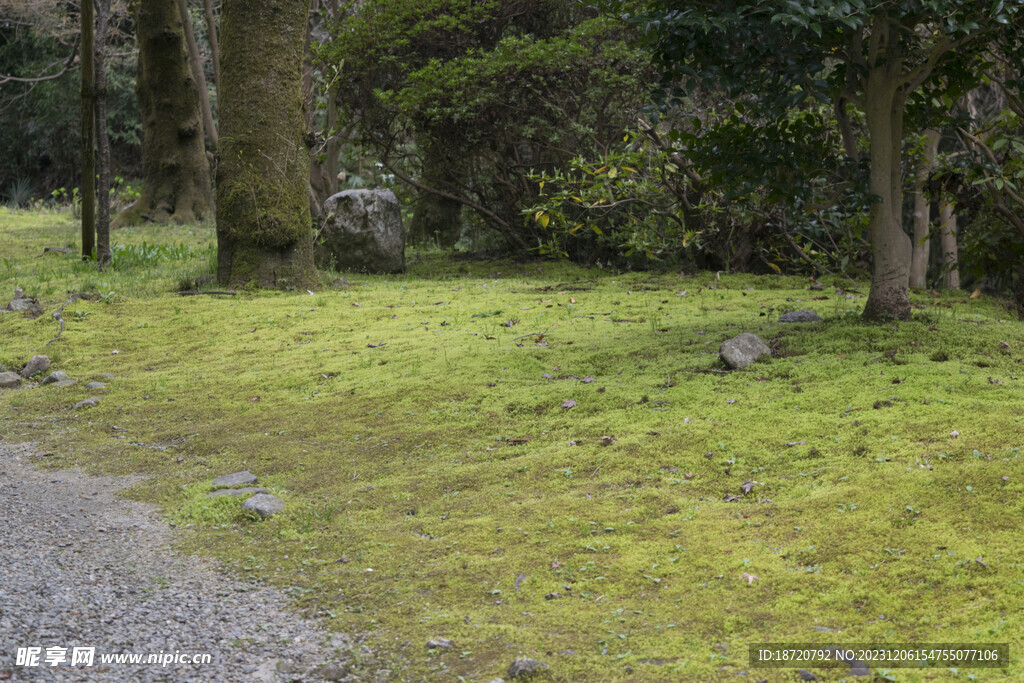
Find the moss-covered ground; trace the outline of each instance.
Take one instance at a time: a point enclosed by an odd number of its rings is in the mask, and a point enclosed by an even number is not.
[[[869,326],[859,320],[868,284],[830,276],[814,291],[803,277],[589,271],[566,264],[457,261],[439,253],[413,254],[404,276],[327,275],[317,293],[242,293],[235,297],[176,295],[180,283],[212,271],[213,232],[210,226],[158,227],[114,233],[121,257],[114,270],[99,274],[72,254],[42,254],[44,246],[74,246],[78,225],[62,214],[0,214],[0,289],[5,304],[17,285],[43,301],[44,315],[0,314],[0,363],[15,369],[42,352],[80,384],[0,391],[0,434],[9,441],[38,440],[44,466],[149,476],[130,496],[159,503],[184,533],[183,547],[286,590],[333,629],[362,633],[396,680],[491,681],[518,655],[548,663],[541,680],[795,680],[795,670],[751,669],[747,646],[757,642],[1010,643],[1010,669],[874,669],[889,680],[1024,680],[1024,563],[1022,548],[1024,326],[998,301],[965,293],[914,293],[911,322]],[[239,501],[206,498],[214,476],[248,468],[288,504],[285,513],[260,523],[243,516]],[[744,371],[725,373],[716,358],[720,342],[742,331],[758,333],[776,352]],[[101,372],[113,374],[98,408],[71,410]],[[813,308],[825,323],[780,326],[780,312]],[[50,313],[82,289],[101,294],[66,306],[63,336]],[[452,650],[427,650],[431,637],[455,641]],[[844,671],[810,667],[825,680],[843,679]]]

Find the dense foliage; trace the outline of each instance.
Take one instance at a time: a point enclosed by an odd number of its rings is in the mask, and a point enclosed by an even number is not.
[[[602,150],[620,138],[641,104],[647,88],[644,54],[627,44],[628,31],[621,23],[576,3],[563,0],[535,0],[471,2],[466,0],[390,1],[372,0],[348,5],[348,14],[333,26],[333,41],[322,49],[320,58],[336,66],[341,76],[340,96],[346,117],[356,125],[359,141],[389,169],[416,189],[421,205],[440,198],[472,209],[476,218],[516,248],[535,246],[543,232],[520,213],[536,194],[536,185],[526,179],[531,170],[559,168],[577,154]]]
[[[77,8],[52,0],[33,0],[25,3],[1,3],[5,18],[0,24],[0,146],[5,152],[0,159],[0,192],[6,202],[24,205],[33,197],[53,197],[52,192],[63,187],[68,195],[78,183],[80,175],[79,72],[77,58]],[[134,89],[136,69],[133,30],[123,2],[114,2],[107,52],[108,133],[110,137],[115,172],[129,178],[138,176],[141,127]],[[50,81],[34,79],[61,74]]]

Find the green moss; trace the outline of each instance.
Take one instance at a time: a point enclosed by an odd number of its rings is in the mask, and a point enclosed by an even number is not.
[[[74,258],[35,259],[44,246],[75,228],[54,217],[2,216],[10,267],[0,266],[0,292],[22,286],[52,311],[88,278],[109,282],[120,295],[109,302],[77,302],[64,311],[68,330],[44,352],[75,379],[114,374],[100,407],[75,415],[67,408],[88,395],[81,384],[62,390],[29,389],[0,393],[0,433],[43,442],[53,466],[150,476],[130,496],[157,502],[178,525],[195,525],[181,545],[284,588],[336,629],[364,633],[399,680],[492,680],[519,654],[547,661],[551,680],[705,680],[746,671],[755,679],[791,680],[791,671],[749,671],[746,646],[751,642],[1009,642],[1013,652],[1021,646],[1024,566],[1019,560],[1023,483],[1020,368],[1024,329],[998,302],[957,294],[917,297],[911,322],[870,326],[859,319],[863,293],[809,292],[802,278],[612,273],[547,263],[449,262],[436,253],[412,253],[407,275],[349,278],[351,287],[316,293],[261,293],[226,299],[174,296],[177,273],[204,261],[97,275],[78,268]],[[247,468],[288,504],[283,514],[259,523],[242,516],[240,501],[206,499],[213,477]],[[2,364],[14,365],[39,352],[57,330],[53,319],[2,315]],[[721,340],[749,330],[776,345],[780,355],[730,375],[712,372]],[[188,227],[131,236],[202,245],[212,231]],[[780,311],[812,307],[827,320],[819,325],[777,326]],[[966,672],[900,670],[898,680],[966,679]],[[1017,680],[1022,672],[1016,659],[1008,671],[979,670],[979,680]],[[456,651],[432,654],[423,644],[430,637],[452,638]]]

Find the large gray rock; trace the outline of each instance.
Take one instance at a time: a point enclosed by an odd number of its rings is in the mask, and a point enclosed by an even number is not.
[[[21,371],[21,376],[27,378],[38,372],[46,371],[50,366],[50,361],[48,357],[44,355],[37,355],[32,357],[26,366]]]
[[[18,373],[12,372],[0,372],[0,388],[19,388],[22,382],[22,378]]]
[[[406,230],[402,222],[399,203],[391,190],[345,190],[328,198],[324,204],[324,213],[329,216],[318,236],[315,252],[317,263],[323,267],[333,265],[340,270],[353,270],[375,273],[396,273],[405,271],[405,258],[404,253]]]
[[[246,486],[258,483],[258,479],[255,475],[247,471],[242,471],[218,477],[212,481],[214,487],[223,488]]]
[[[758,337],[751,333],[743,333],[722,343],[720,347],[720,357],[731,369],[740,369],[748,366],[764,355],[770,354],[770,348]]]
[[[779,322],[790,323],[821,322],[822,318],[816,313],[810,310],[798,310],[794,311],[788,312],[780,316]]]
[[[255,495],[244,502],[242,506],[244,510],[256,512],[261,518],[266,518],[283,511],[285,502],[273,495],[260,493]]]

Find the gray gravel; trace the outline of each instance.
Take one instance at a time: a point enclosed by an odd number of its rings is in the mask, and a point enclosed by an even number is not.
[[[371,653],[346,636],[328,633],[289,610],[287,598],[276,590],[230,577],[198,558],[171,552],[174,531],[147,505],[118,498],[115,493],[135,481],[127,478],[93,477],[75,472],[37,470],[32,466],[35,450],[31,444],[0,445],[0,680],[85,681],[363,681],[387,679],[388,671],[379,669]],[[101,655],[117,653],[210,653],[211,664],[158,664],[100,663]],[[43,660],[49,647],[79,647],[97,648],[92,667],[63,663],[51,668]],[[17,666],[17,648],[42,647],[40,667]]]

